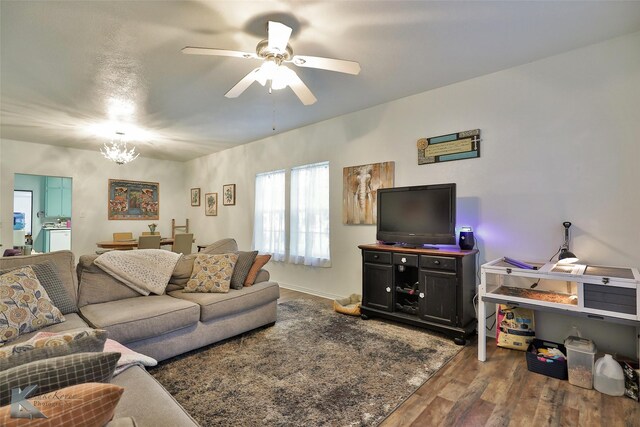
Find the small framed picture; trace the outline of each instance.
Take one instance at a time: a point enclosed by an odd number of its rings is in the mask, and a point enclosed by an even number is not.
[[[206,193],[205,196],[205,215],[208,216],[217,216],[218,197],[218,193]]]
[[[191,206],[200,206],[201,204],[201,195],[200,188],[191,188]]]
[[[226,184],[228,185],[223,185],[223,205],[235,205],[236,203],[236,185],[234,184]]]

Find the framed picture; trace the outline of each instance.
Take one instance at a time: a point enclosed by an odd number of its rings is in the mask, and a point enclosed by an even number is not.
[[[218,197],[218,193],[206,193],[205,196],[205,215],[208,216],[217,216]]]
[[[223,205],[235,205],[236,201],[236,185],[234,184],[226,184],[228,185],[223,185]]]
[[[191,206],[200,206],[201,204],[201,197],[200,188],[191,188]]]
[[[384,162],[379,163],[347,167],[343,168],[343,224],[377,224],[377,190],[381,188],[390,188],[394,186],[394,174],[395,166],[394,162]]]
[[[108,184],[108,220],[155,220],[159,219],[159,183],[155,182],[150,182],[119,180],[109,179]]]

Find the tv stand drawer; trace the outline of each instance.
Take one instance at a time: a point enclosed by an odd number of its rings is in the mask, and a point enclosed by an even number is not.
[[[456,271],[456,258],[450,257],[432,256],[420,255],[420,268],[424,269],[447,270]]]
[[[393,264],[398,265],[403,265],[407,266],[418,267],[418,255],[413,255],[398,253],[393,253]]]
[[[392,255],[390,252],[374,251],[363,251],[364,261],[368,263],[391,264],[392,262]]]

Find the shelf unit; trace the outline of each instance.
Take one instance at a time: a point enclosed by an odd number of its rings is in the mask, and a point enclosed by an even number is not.
[[[640,334],[640,274],[637,268],[612,267],[575,264],[563,265],[556,263],[530,263],[535,269],[520,268],[512,265],[499,258],[481,266],[481,283],[479,287],[478,324],[478,360],[486,361],[486,304],[505,304],[542,311],[550,311],[611,322],[632,325]],[[640,355],[640,341],[637,350]]]

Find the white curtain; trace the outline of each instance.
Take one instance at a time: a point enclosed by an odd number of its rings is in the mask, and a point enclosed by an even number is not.
[[[285,170],[279,170],[256,175],[255,196],[255,208],[253,242],[253,249],[261,252],[271,254],[274,261],[284,261],[285,257]]]
[[[291,170],[290,227],[289,262],[299,264],[321,267],[330,267],[330,238],[329,215],[329,166],[328,162],[326,162],[298,167]]]

